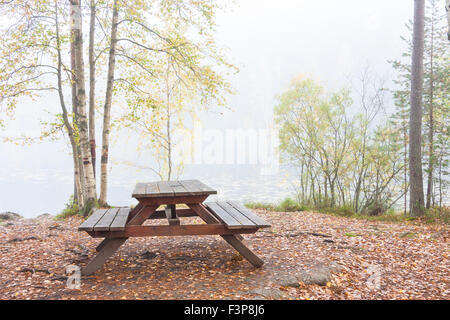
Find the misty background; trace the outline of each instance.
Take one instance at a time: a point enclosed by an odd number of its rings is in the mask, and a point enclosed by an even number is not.
[[[327,0],[314,1],[301,0],[239,0],[226,11],[218,15],[217,41],[226,48],[227,56],[241,71],[231,79],[236,94],[228,98],[228,108],[214,108],[201,114],[203,130],[248,130],[273,129],[273,109],[276,103],[276,96],[285,90],[294,76],[301,74],[311,77],[324,85],[329,91],[349,86],[351,78],[357,76],[368,64],[376,74],[385,79],[388,88],[393,88],[393,70],[387,61],[400,58],[405,46],[399,36],[406,34],[405,23],[413,17],[413,2],[408,0],[387,1]],[[17,212],[26,217],[33,217],[43,213],[57,214],[63,209],[65,203],[73,192],[73,166],[68,143],[65,137],[55,141],[46,141],[29,146],[20,146],[0,141],[0,212],[9,211]],[[294,195],[293,183],[296,179],[295,171],[280,164],[279,169],[265,173],[258,164],[208,164],[204,161],[200,164],[187,165],[180,179],[198,179],[218,190],[218,197],[243,201],[253,201],[276,202],[287,196]],[[159,180],[151,171],[123,164],[127,161],[142,166],[149,166],[152,160],[145,153],[136,151],[139,141],[133,132],[113,131],[112,138],[108,202],[116,207],[137,203],[130,197],[135,182]],[[40,120],[46,120],[50,116],[43,110],[58,111],[57,96],[46,96],[36,101],[25,101],[17,110],[14,120],[6,121],[6,128],[0,131],[0,136],[17,137],[21,135],[39,136],[41,128]],[[386,104],[388,113],[392,110],[393,104],[388,94]],[[101,142],[99,130],[96,138]]]

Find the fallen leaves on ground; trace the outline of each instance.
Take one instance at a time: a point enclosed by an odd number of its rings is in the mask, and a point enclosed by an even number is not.
[[[45,219],[39,222],[19,222],[0,225],[0,299],[446,299],[450,299],[448,247],[449,228],[444,225],[421,224],[416,222],[394,223],[343,218],[312,212],[279,213],[256,210],[258,214],[272,224],[272,229],[262,229],[253,235],[244,235],[245,243],[266,262],[262,268],[255,269],[218,236],[206,236],[131,238],[108,260],[101,270],[90,276],[81,277],[81,289],[67,289],[66,265],[84,266],[95,254],[95,248],[102,239],[92,239],[87,233],[76,231],[83,219],[76,217],[56,222],[50,219]],[[283,287],[278,282],[279,276],[288,276],[307,271],[314,265],[336,263],[342,267],[324,286],[300,284],[292,287]],[[198,223],[198,218],[183,218],[182,223]],[[161,225],[166,220],[158,220]]]

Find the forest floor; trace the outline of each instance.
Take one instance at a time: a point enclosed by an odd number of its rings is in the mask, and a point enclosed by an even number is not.
[[[81,289],[67,289],[66,266],[73,264],[83,266],[92,258],[100,239],[93,239],[87,233],[76,231],[82,221],[81,217],[71,217],[64,220],[42,219],[38,221],[20,220],[0,224],[0,299],[450,299],[449,226],[408,222],[396,223],[346,218],[311,212],[297,212],[281,213],[256,210],[258,214],[272,224],[272,229],[263,229],[252,235],[245,235],[245,241],[254,252],[266,262],[262,268],[255,269],[218,236],[135,238],[129,239],[107,262],[101,270],[90,276],[81,277]],[[306,284],[301,275],[330,265],[334,266],[321,284]],[[185,218],[181,223],[190,223],[199,218]]]

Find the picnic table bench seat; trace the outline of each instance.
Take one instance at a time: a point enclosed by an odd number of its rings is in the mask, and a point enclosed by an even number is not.
[[[211,212],[215,216],[222,222],[230,229],[251,228],[267,228],[271,226],[270,224],[242,205],[236,202],[232,201],[224,201],[220,202],[208,202],[204,204]]]
[[[78,229],[80,231],[124,231],[130,212],[131,211],[129,207],[122,207],[120,208],[96,209],[90,217],[81,224]]]

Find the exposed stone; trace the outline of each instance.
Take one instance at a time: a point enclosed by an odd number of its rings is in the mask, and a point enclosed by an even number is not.
[[[298,287],[299,285],[299,281],[297,276],[293,275],[285,275],[287,276],[280,277],[277,281],[277,282],[280,286],[287,287]]]
[[[337,262],[332,262],[328,264],[317,264],[308,270],[299,273],[294,275],[286,275],[278,276],[276,280],[277,284],[284,287],[299,287],[301,282],[308,285],[311,284],[315,284],[325,286],[331,279],[332,274],[341,272],[342,268]]]
[[[437,239],[441,237],[441,236],[445,236],[447,232],[444,230],[440,230],[442,231],[439,231],[435,233],[434,232],[431,236],[432,239]]]
[[[254,294],[258,296],[262,296],[269,299],[284,299],[286,298],[286,294],[280,290],[275,288],[271,288],[269,289],[256,289],[250,292],[250,293]]]
[[[19,238],[17,237],[12,239],[8,241],[8,243],[21,242],[21,241],[34,240],[41,240],[38,238],[33,236],[29,236],[31,237]]]
[[[42,214],[36,217],[35,219],[37,220],[41,220],[52,219],[53,217],[54,216],[48,213],[43,213],[45,214]]]
[[[19,220],[24,218],[20,215],[16,213],[10,212],[2,212],[4,213],[0,213],[0,222],[1,220],[6,221],[14,221]]]
[[[399,236],[402,238],[411,238],[415,237],[416,234],[412,232],[407,232],[403,233]]]
[[[157,255],[156,253],[148,251],[147,251],[139,256],[141,257],[141,258],[150,260],[155,258]]]

